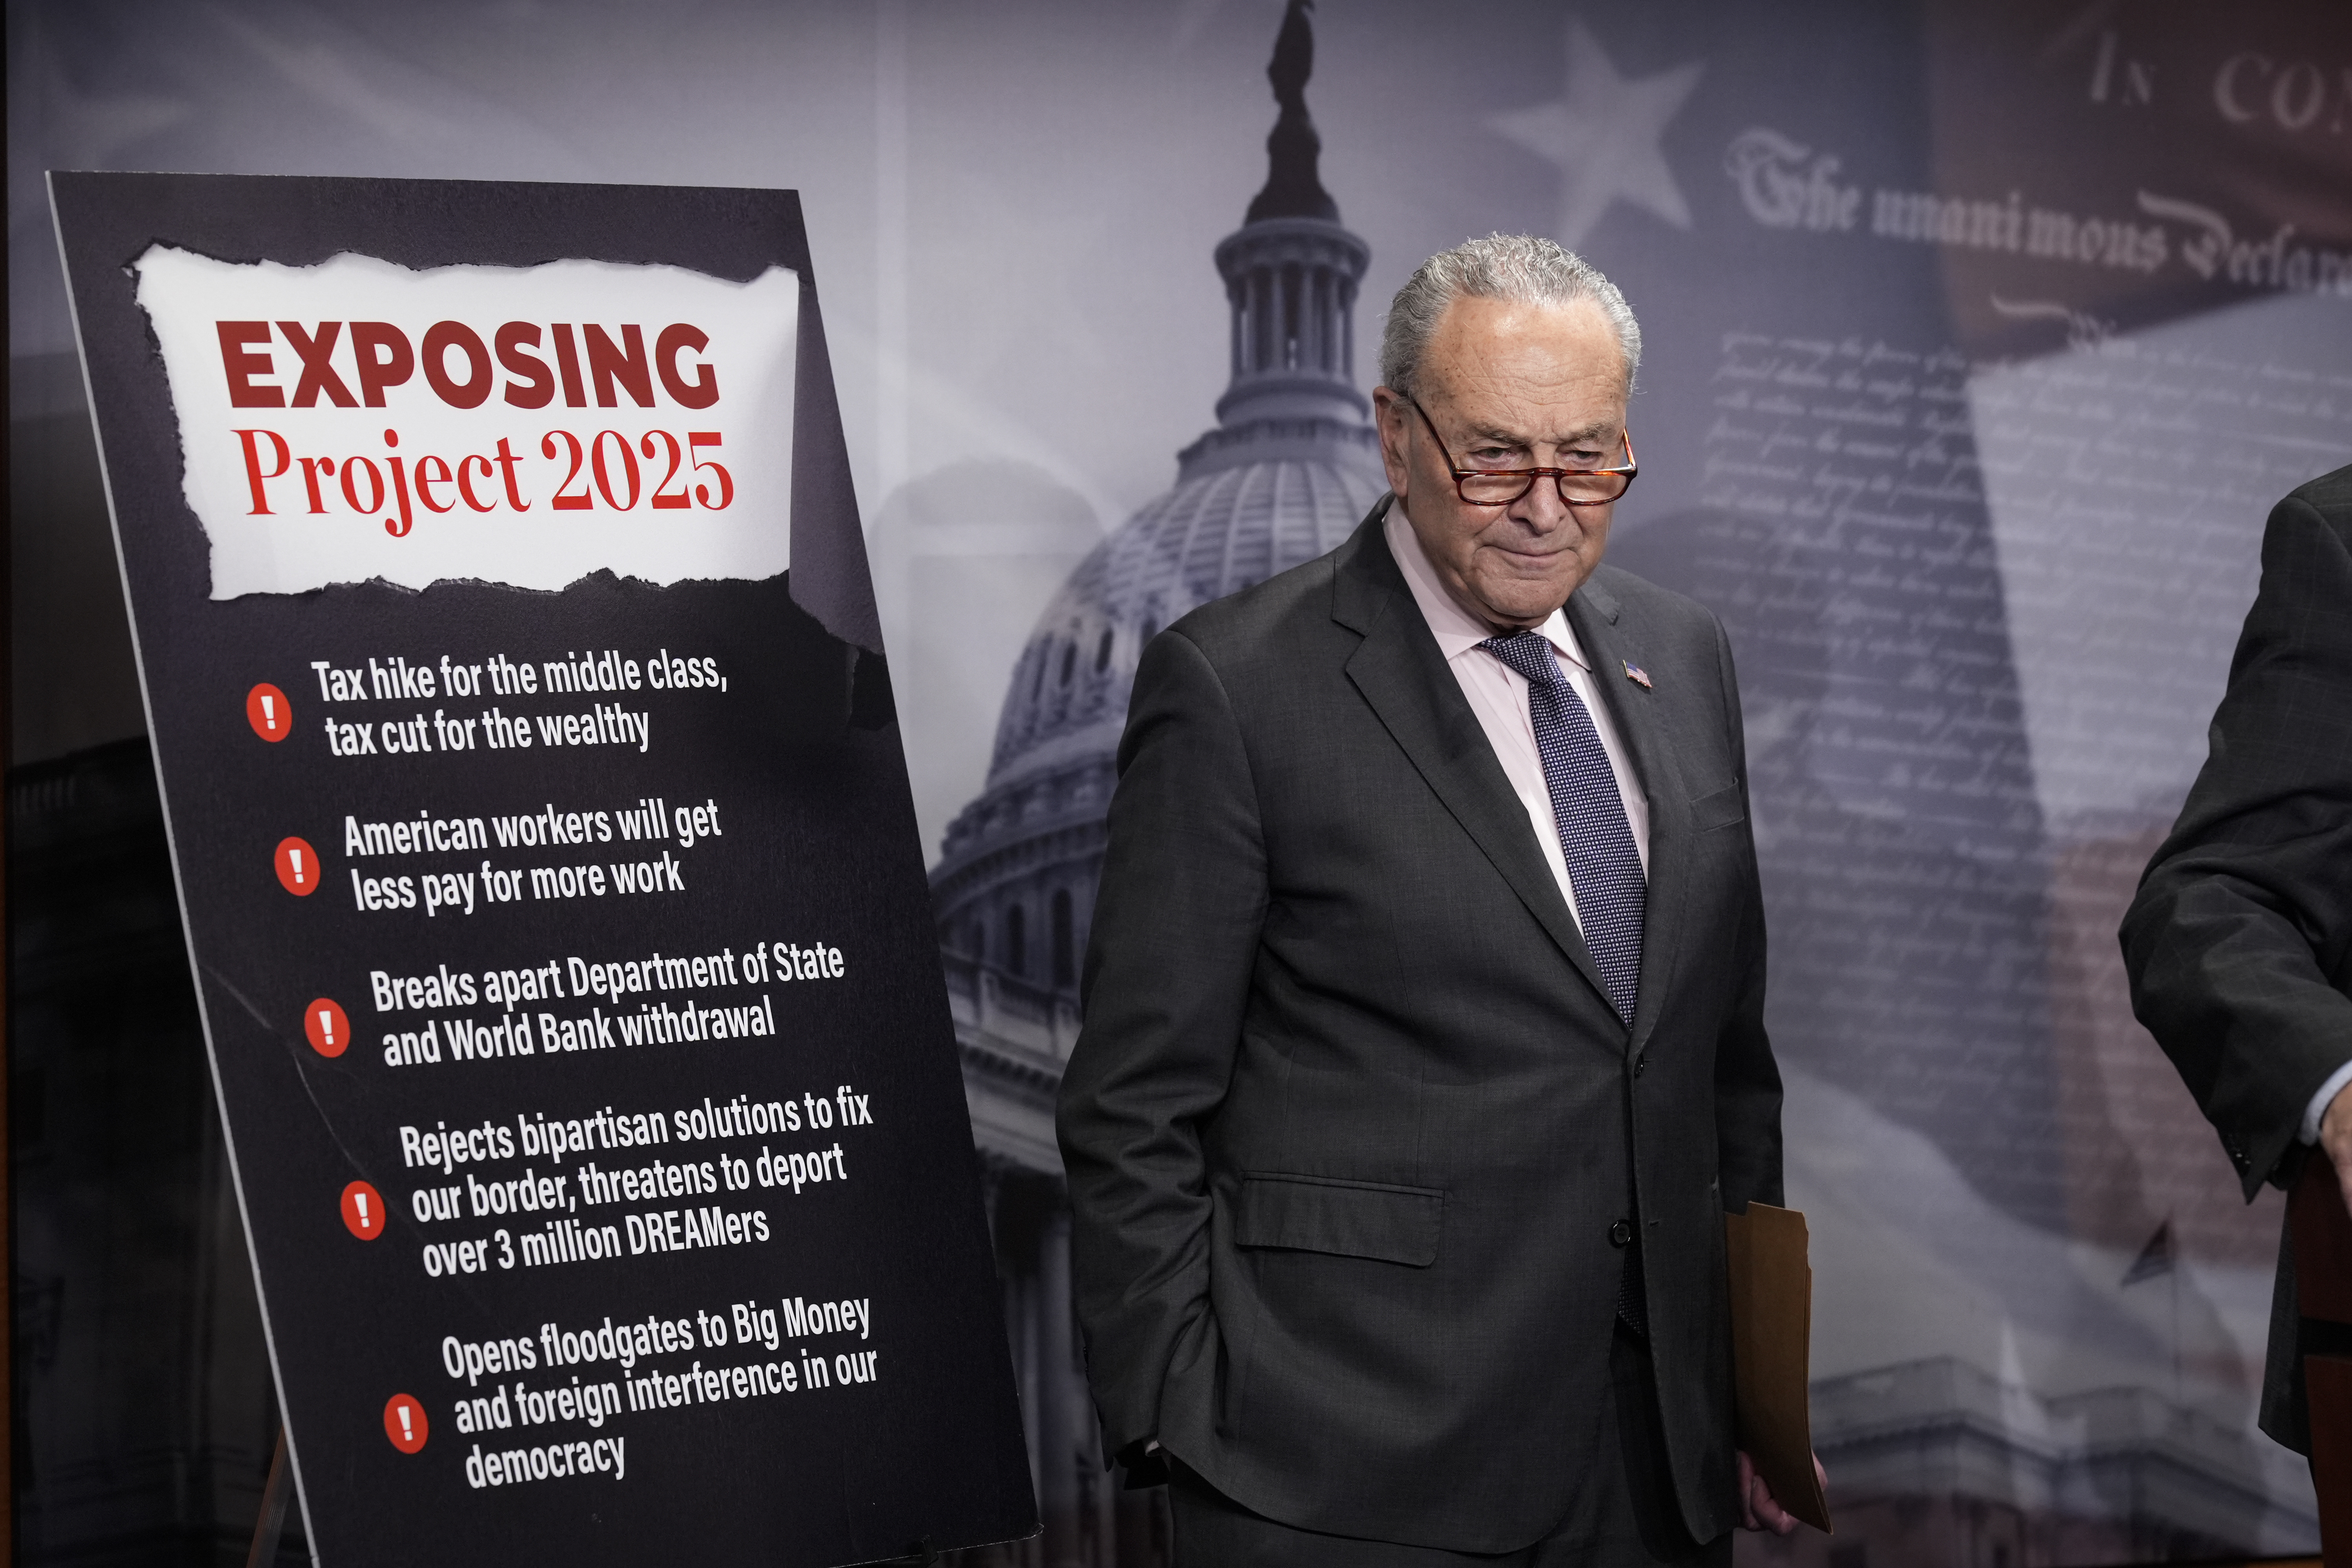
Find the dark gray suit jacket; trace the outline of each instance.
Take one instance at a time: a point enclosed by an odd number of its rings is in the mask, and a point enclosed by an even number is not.
[[[1636,1018],[1630,1033],[1614,1015],[1526,815],[1384,542],[1383,503],[1338,552],[1187,616],[1149,645],[1134,687],[1085,979],[1085,1024],[1064,1081],[1059,1124],[1073,1206],[1077,1304],[1108,1448],[1124,1454],[1153,1436],[1226,1495],[1275,1520],[1318,1531],[1476,1552],[1519,1549],[1558,1525],[1603,1452],[1609,1351],[1623,1258],[1609,1233],[1622,1216],[1638,1224],[1664,1428],[1684,1517],[1703,1542],[1737,1523],[1722,1215],[1752,1200],[1780,1201],[1780,1080],[1764,1030],[1765,933],[1747,805],[1740,713],[1727,644],[1714,616],[1691,601],[1603,565],[1567,605],[1651,803],[1647,924]]]
[[[2313,1095],[2352,1055],[2352,467],[2303,486],[2273,510],[2263,543],[2263,574],[2210,732],[2209,755],[2172,833],[2148,866],[2120,931],[2136,1013],[2172,1059],[2221,1140],[2250,1201],[2265,1180],[2289,1186],[2302,1166],[2297,1128]],[[2298,1319],[2292,1251],[2283,1235],[2261,1417],[2263,1431],[2296,1451],[2309,1451],[2300,1355],[2310,1349],[2352,1353],[2346,1331]]]

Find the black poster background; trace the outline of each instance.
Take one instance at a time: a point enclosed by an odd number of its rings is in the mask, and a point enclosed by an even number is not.
[[[780,192],[405,181],[58,174],[52,185],[114,511],[190,945],[310,1536],[321,1562],[844,1562],[1022,1535],[1034,1510],[919,850],[796,196]],[[801,279],[791,573],[772,579],[650,585],[601,573],[554,594],[445,581],[419,593],[379,584],[212,602],[204,530],[184,502],[173,405],[127,265],[157,242],[229,260],[313,264],[347,250],[415,268],[577,258],[673,265],[740,281],[779,264]],[[419,1247],[531,1217],[417,1224],[407,1198],[431,1173],[404,1169],[397,1128],[696,1108],[709,1100],[827,1098],[844,1084],[870,1098],[873,1125],[653,1150],[669,1161],[843,1146],[847,1181],[718,1195],[767,1209],[768,1243],[428,1279]],[[745,949],[762,941],[831,944],[846,956],[845,980],[743,987],[705,1002],[773,999],[775,1037],[387,1068],[375,1048],[368,971],[421,973]],[[444,1370],[440,1343],[716,1313],[730,1342],[647,1359],[665,1373],[783,1358],[798,1347],[735,1344],[730,1307],[790,1299],[871,1300],[872,1339],[811,1338],[809,1353],[878,1350],[873,1383],[462,1436],[452,1406],[468,1389]],[[718,659],[729,691],[635,694],[654,712],[651,747],[330,757],[310,660],[546,658],[610,647],[640,661],[659,648]],[[719,803],[725,836],[694,851],[683,896],[484,905],[472,917],[355,910],[340,850],[342,820],[623,807],[643,795]],[[601,1474],[478,1489],[464,1476],[467,1454],[616,1436],[627,1439],[625,1479]],[[305,837],[327,862],[321,892],[298,900],[278,887],[270,854],[282,836]],[[321,994],[343,1003],[361,1044],[327,1060],[303,1040],[300,1009]],[[263,744],[244,721],[245,692],[265,679],[289,694],[298,721],[285,743]],[[337,1199],[350,1180],[373,1182],[394,1212],[385,1234],[363,1243],[344,1229]],[[386,1441],[383,1405],[399,1391],[425,1406],[432,1436],[415,1457]],[[624,1376],[603,1362],[520,1374],[531,1388]],[[588,860],[593,850],[493,851],[500,865]],[[343,718],[404,718],[415,705],[368,702]],[[585,707],[546,696],[506,702],[509,711]],[[499,1178],[550,1163],[519,1157],[478,1171]],[[643,1161],[618,1152],[565,1159],[619,1168]]]

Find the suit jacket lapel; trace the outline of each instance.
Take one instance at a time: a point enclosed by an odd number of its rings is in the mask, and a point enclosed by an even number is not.
[[[1349,679],[1413,765],[1557,944],[1606,1004],[1598,971],[1530,828],[1525,809],[1506,778],[1481,726],[1423,622],[1381,533],[1385,500],[1356,532],[1336,566],[1333,616],[1365,638],[1345,667]]]
[[[1691,826],[1686,789],[1677,763],[1669,717],[1675,694],[1640,686],[1626,674],[1626,664],[1642,667],[1657,664],[1642,647],[1644,627],[1622,622],[1618,599],[1601,584],[1589,579],[1565,606],[1568,619],[1591,661],[1605,704],[1631,755],[1649,806],[1647,887],[1642,965],[1629,1051],[1643,1047],[1672,986],[1681,946],[1681,931],[1688,880]]]

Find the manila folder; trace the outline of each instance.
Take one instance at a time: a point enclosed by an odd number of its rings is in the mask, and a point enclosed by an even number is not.
[[[1831,1527],[1827,1503],[1814,1469],[1809,1422],[1809,1367],[1811,1280],[1806,1222],[1802,1213],[1751,1202],[1744,1214],[1727,1214],[1726,1226],[1738,1442],[1783,1508],[1791,1515],[1827,1532]]]

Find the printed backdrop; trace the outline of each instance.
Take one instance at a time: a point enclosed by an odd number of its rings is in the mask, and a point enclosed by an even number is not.
[[[1790,1194],[1816,1237],[1815,1418],[1842,1533],[1750,1551],[1759,1562],[2085,1563],[2307,1547],[2316,1527],[2305,1471],[2252,1427],[2280,1204],[2241,1205],[2228,1160],[2128,1010],[2113,929],[2199,763],[2273,500],[2352,454],[2352,21],[2323,4],[1661,4],[1635,6],[1323,0],[1308,102],[1324,140],[1323,181],[1372,255],[1353,330],[1369,345],[1387,296],[1433,250],[1489,229],[1544,231],[1587,253],[1625,288],[1650,344],[1632,424],[1644,471],[1620,514],[1611,558],[1716,607],[1739,656],[1774,953],[1771,1022],[1789,1082]],[[18,433],[16,759],[37,761],[138,731],[113,587],[83,512],[29,505],[25,473],[68,466],[79,389],[38,171],[79,167],[752,184],[803,191],[928,857],[985,784],[1013,666],[1074,567],[1173,479],[1172,454],[1208,426],[1229,365],[1227,303],[1209,256],[1264,178],[1275,0],[946,5],[315,4],[231,1],[9,5],[11,411]],[[1108,1500],[1046,1511],[1052,1548],[1099,1562],[1150,1560]],[[1041,1415],[1026,1382],[1045,1489],[1089,1440]],[[1050,1266],[1022,1289],[1050,1327],[1058,1280]]]

